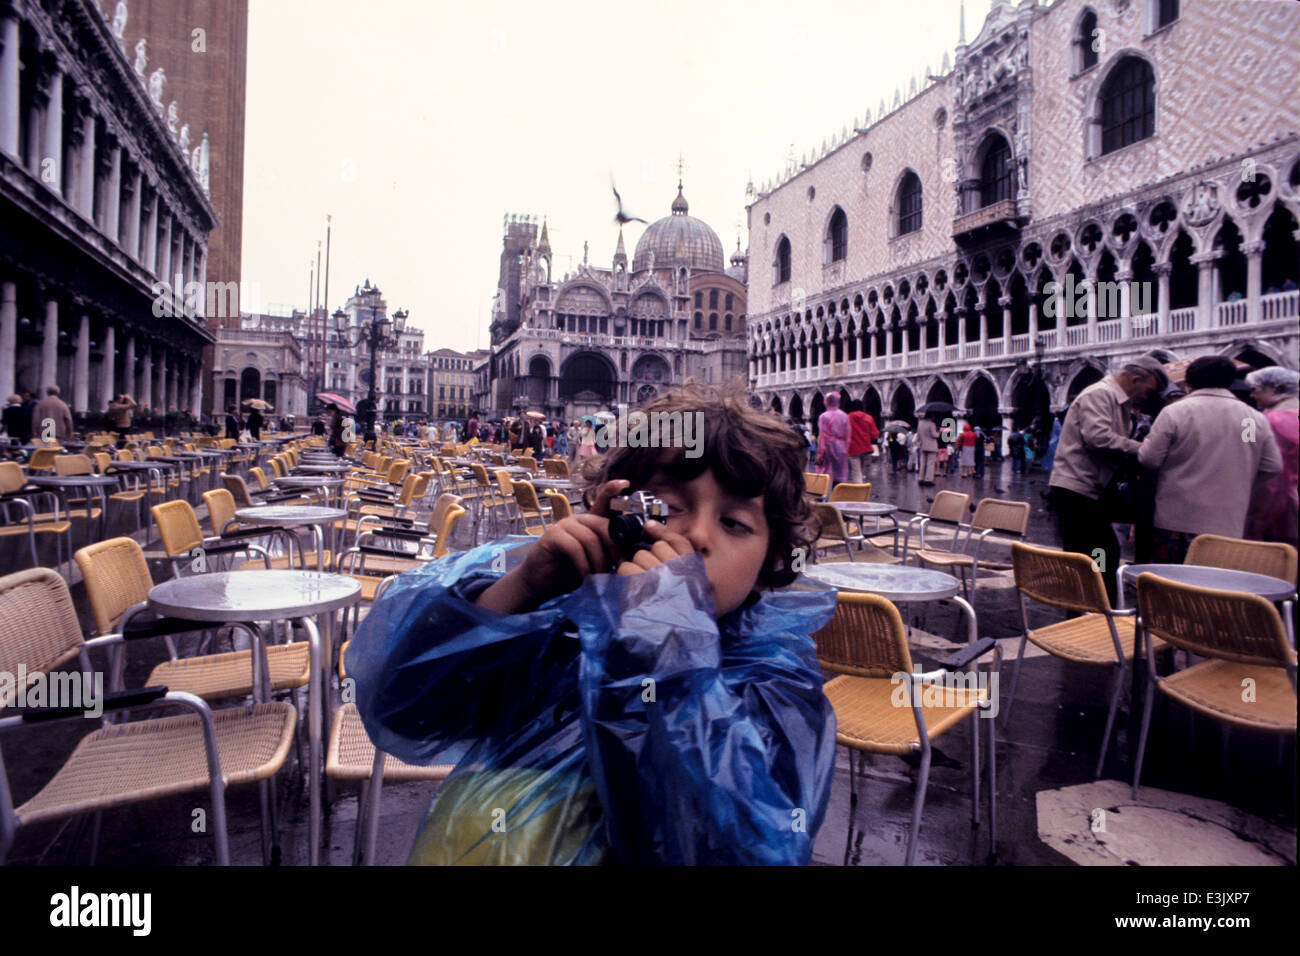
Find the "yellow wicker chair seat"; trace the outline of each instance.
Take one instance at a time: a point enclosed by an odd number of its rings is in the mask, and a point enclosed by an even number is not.
[[[1223,660],[1207,660],[1162,679],[1157,686],[1165,693],[1193,709],[1237,726],[1267,731],[1295,734],[1297,729],[1297,700],[1295,691],[1283,668],[1251,665]],[[1247,701],[1242,700],[1246,678],[1254,681],[1254,698]]]
[[[105,726],[82,739],[67,762],[42,790],[15,811],[24,825],[117,807],[122,805],[208,789],[209,775],[199,716],[186,714]],[[227,787],[271,778],[284,762],[292,742],[297,720],[295,709],[287,703],[263,703],[250,709],[236,708],[218,710],[213,713],[220,762]]]
[[[960,566],[969,567],[973,565],[973,556],[959,552],[937,551],[926,549],[917,552],[918,557],[923,563],[945,566],[956,567]]]
[[[1104,614],[1087,614],[1079,617],[1062,621],[1028,632],[1029,641],[1046,651],[1067,660],[1088,664],[1112,664],[1116,662],[1114,645]],[[1135,619],[1131,617],[1116,617],[1114,621],[1125,661],[1132,661],[1132,655]],[[1157,639],[1154,646],[1158,652],[1165,647],[1165,642]]]
[[[208,700],[252,695],[251,654],[249,650],[165,661],[153,669],[145,686],[166,685],[170,690],[185,691]],[[309,680],[309,646],[306,642],[267,646],[267,661],[273,690],[284,690],[306,686]]]
[[[420,567],[428,563],[428,560],[419,560],[411,558],[399,558],[365,554],[364,571],[368,574],[373,572],[381,573],[385,576],[392,574],[400,573]],[[347,566],[346,560],[343,566]]]
[[[292,556],[286,555],[274,556],[270,557],[270,569],[284,570],[288,569],[295,570],[302,568],[309,570],[315,570],[318,566],[316,551],[306,551],[303,555],[303,563],[300,567],[298,560],[298,552],[295,550]],[[236,570],[243,571],[267,570],[267,563],[259,559],[251,559],[240,563],[236,566]],[[332,567],[333,552],[327,549],[323,553],[323,567],[327,570]]]
[[[326,775],[332,779],[357,781],[370,779],[376,751],[366,733],[355,703],[346,703],[334,713],[326,760]],[[411,765],[387,753],[384,760],[383,780],[398,782],[438,780],[444,779],[454,770],[454,765],[438,764],[427,766]]]
[[[896,706],[895,701],[906,700],[906,686],[887,677],[871,678],[842,675],[826,683],[823,689],[835,712],[838,743],[883,754],[905,755],[921,747],[911,705]],[[923,721],[932,740],[976,710],[979,702],[988,699],[987,689],[948,689],[920,687]],[[926,692],[934,696],[938,703],[927,704]]]

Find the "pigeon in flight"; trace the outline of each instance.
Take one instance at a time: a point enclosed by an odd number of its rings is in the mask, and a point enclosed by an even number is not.
[[[637,221],[645,223],[647,221],[640,217],[633,216],[626,212],[623,207],[620,195],[611,178],[611,188],[616,199],[617,209],[614,220],[620,227],[628,222]]]

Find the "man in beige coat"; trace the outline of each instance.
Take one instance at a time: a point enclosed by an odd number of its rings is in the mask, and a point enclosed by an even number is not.
[[[38,403],[33,413],[33,435],[43,439],[52,437],[61,442],[69,440],[73,435],[73,421],[69,406],[59,398],[60,390],[58,386],[53,385],[46,388],[46,397]],[[48,435],[50,428],[46,425],[47,421],[53,423],[53,435]]]
[[[919,423],[917,435],[919,440],[920,460],[919,469],[919,484],[925,486],[934,485],[935,466],[939,444],[939,430],[937,424],[928,416],[921,419]]]
[[[1101,571],[1112,606],[1117,602],[1116,575],[1120,554],[1119,543],[1112,526],[1113,517],[1103,496],[1123,459],[1136,454],[1141,444],[1130,436],[1133,407],[1169,384],[1160,359],[1149,354],[1127,361],[1120,371],[1082,390],[1068,409],[1058,443],[1049,485],[1064,550],[1085,554],[1095,561]]]
[[[1229,389],[1237,374],[1232,360],[1221,356],[1204,356],[1190,363],[1186,373],[1187,397],[1161,411],[1137,454],[1142,467],[1158,471],[1153,560],[1164,563],[1182,563],[1192,539],[1201,532],[1241,538],[1253,488],[1258,483],[1282,472],[1282,460],[1267,418],[1238,399]]]

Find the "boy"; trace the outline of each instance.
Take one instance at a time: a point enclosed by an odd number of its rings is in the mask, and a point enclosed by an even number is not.
[[[449,762],[452,747],[473,740],[435,800],[410,859],[420,863],[806,864],[826,807],[834,765],[835,723],[810,638],[834,614],[835,594],[827,589],[770,591],[793,581],[810,538],[799,440],[789,429],[734,397],[691,383],[648,404],[643,411],[701,415],[703,455],[687,458],[682,447],[617,447],[584,465],[590,510],[556,522],[530,547],[505,553],[518,539],[485,546],[401,576],[372,611],[348,649],[346,665],[367,730],[379,747],[413,763]],[[666,523],[646,522],[651,546],[626,560],[610,539],[606,514],[611,498],[643,489],[666,502]]]

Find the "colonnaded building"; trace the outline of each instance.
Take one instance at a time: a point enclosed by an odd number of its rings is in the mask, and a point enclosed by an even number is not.
[[[203,392],[202,356],[213,337],[204,320],[213,305],[208,276],[208,238],[219,219],[209,195],[211,146],[205,133],[186,122],[175,101],[167,102],[165,68],[150,61],[143,36],[131,49],[127,3],[117,2],[110,21],[93,0],[65,0],[59,3],[12,0],[0,4],[0,395],[58,385],[75,413],[103,410],[116,394],[129,391],[144,408],[200,412]]]
[[[576,271],[554,280],[551,271],[552,254],[546,224],[522,216],[506,216],[498,293],[493,308],[486,413],[495,416],[536,409],[551,418],[570,419],[625,403],[635,406],[689,377],[716,383],[744,380],[746,372],[746,256],[737,249],[726,266],[722,242],[707,223],[690,216],[681,184],[667,216],[647,226],[639,238],[630,264],[620,230],[610,267],[597,267],[584,260]]]
[[[1050,4],[996,2],[975,39],[966,43],[964,15],[953,67],[916,83],[797,165],[754,193],[749,210],[751,273],[749,288],[750,387],[766,405],[796,417],[816,417],[830,388],[859,400],[878,418],[914,419],[914,409],[927,401],[951,401],[977,424],[1020,428],[1047,417],[1125,358],[1154,349],[1167,360],[1220,353],[1260,365],[1297,366],[1300,191],[1300,4],[1145,0],[1063,0]]]

